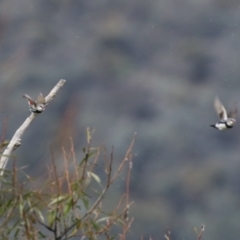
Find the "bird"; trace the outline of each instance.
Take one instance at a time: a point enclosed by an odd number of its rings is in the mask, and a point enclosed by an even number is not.
[[[236,107],[231,111],[228,114],[224,106],[221,102],[218,97],[216,97],[214,102],[214,106],[216,111],[220,118],[220,121],[210,126],[215,128],[221,131],[224,130],[233,128],[236,122],[236,118],[237,114],[238,111]]]
[[[28,103],[30,112],[37,113],[41,113],[45,110],[45,106],[46,102],[45,103],[45,98],[41,92],[38,96],[37,101],[34,101],[29,95],[25,94],[22,96],[28,100]]]

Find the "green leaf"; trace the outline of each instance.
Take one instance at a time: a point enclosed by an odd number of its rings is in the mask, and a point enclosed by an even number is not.
[[[51,211],[49,212],[47,218],[48,216],[48,221],[50,226],[52,226],[55,220],[56,216],[56,210]]]
[[[15,227],[19,228],[20,222],[20,220],[17,220],[10,228],[8,231],[9,233],[10,234],[14,228],[17,228]]]
[[[100,227],[97,223],[98,222],[96,222],[92,220],[91,219],[91,224],[93,228],[97,231],[101,228]]]
[[[39,209],[35,208],[33,208],[32,211],[34,211],[38,217],[42,222],[44,222],[44,218],[42,213]]]
[[[91,172],[87,172],[88,175],[93,178],[96,182],[100,184],[101,182],[101,180],[95,173]]]
[[[97,223],[104,222],[108,221],[110,218],[111,217],[105,217],[101,218],[96,221]]]
[[[70,211],[73,207],[73,202],[72,197],[70,197],[67,202],[68,203],[64,204],[63,211],[64,216],[66,216]]]
[[[15,239],[17,237],[20,230],[21,229],[17,229],[14,235]]]
[[[90,149],[83,148],[83,151],[85,155],[84,157],[80,162],[79,166],[80,166],[91,157],[96,155],[96,154],[99,150],[100,148],[98,147],[96,148],[88,148]]]
[[[41,238],[46,238],[47,236],[43,234],[43,233],[39,231],[38,233]]]
[[[21,219],[23,216],[23,212],[24,204],[21,202],[19,205],[19,212]]]
[[[60,196],[59,196],[53,199],[49,204],[49,206],[56,204],[58,204],[63,201],[68,197],[66,196],[62,196],[64,195]]]
[[[72,232],[69,234],[69,238],[75,236],[76,232],[77,234],[78,229],[76,228],[74,228]]]
[[[82,200],[84,205],[86,209],[89,209],[89,203],[87,199],[83,197],[82,196]]]

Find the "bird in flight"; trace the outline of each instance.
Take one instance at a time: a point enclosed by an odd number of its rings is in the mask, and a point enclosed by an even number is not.
[[[236,121],[237,110],[236,106],[232,111],[231,110],[228,114],[225,108],[221,102],[218,97],[216,97],[214,102],[214,106],[216,111],[220,118],[220,121],[215,124],[211,125],[210,126],[215,128],[219,130],[223,130],[232,128],[235,125]]]

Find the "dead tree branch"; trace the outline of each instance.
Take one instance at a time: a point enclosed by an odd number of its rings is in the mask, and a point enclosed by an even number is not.
[[[0,159],[0,176],[2,176],[6,167],[8,161],[10,157],[14,150],[16,150],[21,144],[21,138],[23,134],[25,131],[33,121],[39,114],[37,113],[31,113],[31,114],[23,123],[15,133],[12,138],[8,145],[4,151]],[[48,95],[45,98],[46,105],[48,105],[51,100],[55,97],[57,93],[64,84],[65,84],[66,80],[62,79],[61,79]]]

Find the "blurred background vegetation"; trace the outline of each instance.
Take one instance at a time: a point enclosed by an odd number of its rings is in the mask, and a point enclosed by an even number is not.
[[[25,165],[29,175],[44,179],[50,159],[50,146],[61,157],[61,146],[69,147],[69,137],[73,137],[77,155],[81,159],[86,127],[96,128],[92,143],[98,146],[104,144],[109,150],[113,145],[115,161],[122,159],[134,133],[138,132],[134,149],[133,170],[131,186],[131,198],[135,203],[131,208],[130,214],[135,218],[129,239],[140,239],[141,234],[146,240],[151,235],[153,239],[162,239],[166,228],[171,228],[173,239],[197,239],[193,229],[204,223],[207,227],[203,238],[215,240],[220,239],[236,240],[240,233],[240,156],[240,125],[229,131],[221,132],[209,127],[219,119],[213,109],[213,100],[217,94],[227,107],[240,103],[240,53],[240,3],[235,0],[160,0],[96,0],[1,0],[0,6],[0,122],[3,124],[7,116],[8,122],[6,138],[9,139],[28,115],[27,100],[20,98],[24,92],[35,98],[41,90],[45,96],[61,78],[67,79],[67,83],[54,100],[28,130],[22,140],[22,146],[16,152],[18,168]],[[124,185],[118,185],[111,193],[109,204],[124,191]],[[64,165],[59,157],[59,166]]]

